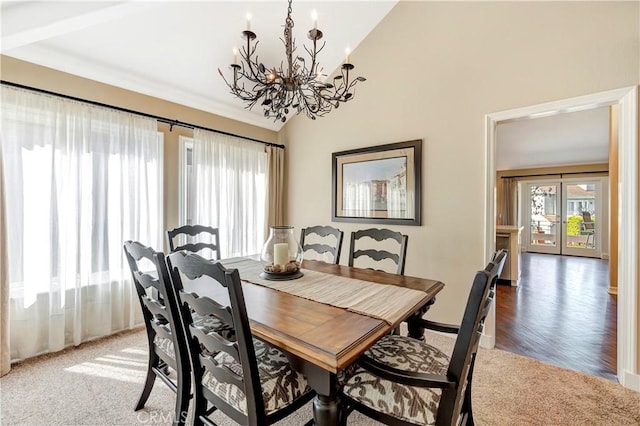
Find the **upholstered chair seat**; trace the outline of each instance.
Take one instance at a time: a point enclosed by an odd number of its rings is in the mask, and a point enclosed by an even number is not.
[[[304,376],[298,373],[291,368],[286,357],[280,350],[254,338],[253,340],[266,415],[272,413],[289,405],[309,391],[310,389]],[[221,382],[208,372],[203,377],[203,384],[213,393],[217,395],[238,411],[247,415],[247,399],[242,390],[236,386],[227,382]],[[231,356],[225,352],[221,352],[214,358],[218,364],[226,367],[238,375],[242,375],[242,366]]]
[[[175,350],[174,345],[171,339],[161,337],[157,335],[154,338],[154,344],[158,349],[166,354],[173,359],[175,359]]]
[[[343,390],[344,394],[366,406],[389,415],[411,423],[426,425],[435,424],[435,418],[442,390],[435,388],[415,387],[397,383],[384,379],[369,372],[361,367],[357,367],[344,384]],[[371,360],[408,373],[415,372],[446,376],[448,366],[450,361],[447,355],[438,349],[426,343],[407,337],[395,335],[387,335],[365,353]]]
[[[216,318],[209,316],[201,316],[194,312],[192,312],[193,324],[196,328],[201,328],[207,333],[211,331],[215,331],[219,333],[228,339],[233,339],[234,332],[232,327],[224,323],[220,320]]]
[[[216,331],[224,335],[228,338],[233,338],[233,329],[219,320],[210,316],[202,317],[194,313],[192,313],[194,324],[195,327],[203,328],[205,332]],[[174,345],[171,339],[166,338],[156,335],[154,338],[154,345],[163,352],[173,359],[175,359],[175,352]]]

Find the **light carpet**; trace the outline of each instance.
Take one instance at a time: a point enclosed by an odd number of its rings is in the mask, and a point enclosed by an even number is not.
[[[106,338],[55,354],[40,357],[15,365],[9,374],[0,379],[0,424],[5,425],[129,425],[141,424],[160,425],[170,424],[175,396],[163,383],[158,380],[144,409],[138,412],[132,411],[140,392],[145,375],[147,355],[145,330],[137,330]],[[477,425],[640,425],[640,394],[627,389],[614,382],[549,365],[497,349],[490,350],[480,349],[475,371],[473,402]],[[278,425],[301,425],[312,417],[311,402]],[[429,332],[426,339],[449,354],[454,339]],[[349,425],[374,425],[373,421],[355,413],[349,417]],[[236,424],[221,414],[215,414],[214,420],[222,426]]]

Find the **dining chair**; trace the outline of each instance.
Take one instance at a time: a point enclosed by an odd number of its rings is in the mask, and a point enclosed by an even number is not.
[[[312,226],[301,229],[300,243],[303,253],[308,251],[315,252],[314,257],[317,260],[327,261],[328,263],[337,264],[339,263],[342,244],[344,232],[339,229],[329,226]]]
[[[382,229],[372,228],[352,232],[348,265],[353,267],[357,258],[365,256],[383,265],[390,272],[400,275],[404,274],[408,236],[388,229]],[[394,266],[393,270],[389,269],[390,264]],[[368,242],[366,238],[370,239]],[[396,243],[391,242],[395,240]]]
[[[591,239],[591,246],[595,245],[595,223],[592,219],[590,212],[584,211],[581,213],[583,220],[580,224],[580,231],[581,235],[586,235],[587,237],[585,243],[585,248],[589,247],[589,242]]]
[[[155,378],[160,378],[176,395],[174,418],[174,424],[184,424],[187,414],[190,396],[190,369],[189,362],[180,315],[171,288],[171,284],[165,262],[164,254],[134,241],[125,241],[124,252],[130,267],[134,284],[142,310],[148,340],[149,356],[145,382],[142,392],[135,406],[135,411],[142,409],[149,397],[155,383]],[[176,377],[175,382],[170,376],[168,367],[175,371]]]
[[[171,230],[167,232],[168,247],[171,253],[182,250],[197,253],[207,249],[211,251],[213,255],[211,258],[215,260],[220,260],[219,233],[219,229],[208,226],[200,225],[185,225]],[[198,242],[186,242],[186,241],[195,239]],[[185,241],[185,243],[180,245],[177,241]]]
[[[346,405],[342,420],[345,425],[349,414],[355,410],[371,418],[390,425],[431,425],[474,424],[471,398],[473,373],[480,338],[495,292],[495,286],[506,257],[502,253],[475,275],[460,326],[437,323],[437,330],[457,334],[452,354],[448,355],[428,343],[405,336],[393,335],[385,336],[363,354],[356,364],[356,368],[343,385],[341,395]]]
[[[314,395],[304,376],[292,369],[283,352],[252,336],[249,324],[240,278],[237,269],[227,269],[218,262],[209,261],[196,254],[181,251],[169,255],[167,260],[176,300],[178,301],[191,363],[194,388],[194,409],[193,418],[195,424],[215,424],[208,416],[214,411],[219,410],[238,423],[246,425],[264,425],[273,423],[284,418],[308,402]],[[223,322],[233,330],[233,339],[219,332],[204,330],[193,322],[192,311],[203,317],[211,317]],[[214,299],[183,290],[185,284],[196,280],[205,280],[206,284],[219,291],[220,297]]]

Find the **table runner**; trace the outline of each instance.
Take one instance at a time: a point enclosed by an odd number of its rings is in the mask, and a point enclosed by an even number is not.
[[[237,269],[242,280],[322,303],[342,308],[385,321],[391,325],[399,321],[406,314],[407,310],[419,303],[426,295],[422,291],[391,285],[380,284],[362,280],[337,276],[306,269],[302,269],[304,276],[295,280],[283,281],[275,281],[262,279],[258,275],[264,270],[261,262],[255,260],[243,258],[233,258],[220,261],[225,267]]]

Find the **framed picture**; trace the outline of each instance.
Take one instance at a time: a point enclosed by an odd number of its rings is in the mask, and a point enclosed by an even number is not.
[[[421,176],[422,139],[332,153],[332,221],[410,225],[420,226],[421,222]]]

